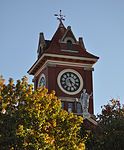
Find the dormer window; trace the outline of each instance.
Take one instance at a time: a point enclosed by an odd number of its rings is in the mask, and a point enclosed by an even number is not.
[[[71,53],[79,53],[79,51],[74,48],[77,43],[75,39],[69,36],[66,37],[59,42],[62,44],[61,51],[63,51]]]
[[[71,40],[67,40],[67,49],[72,49],[72,41]]]

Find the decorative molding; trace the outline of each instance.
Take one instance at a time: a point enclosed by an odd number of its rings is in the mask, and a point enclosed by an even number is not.
[[[96,62],[97,60],[98,59],[90,58],[83,57],[71,56],[66,55],[52,54],[43,54],[39,61],[42,60],[43,57],[45,56],[54,57],[61,58],[65,58],[69,59],[70,57],[70,59],[79,60],[83,60],[92,61]]]
[[[79,51],[77,50],[71,50],[61,49],[61,51],[73,53],[79,53]]]
[[[42,55],[30,69],[28,72],[30,74],[37,65],[38,63],[39,65],[39,63],[43,58],[44,57],[46,56],[47,58],[47,56],[52,58],[53,57],[60,58],[64,58],[76,60],[80,60],[84,61],[82,60],[86,61],[90,61],[97,62],[98,59],[92,58],[81,57],[73,56],[62,55],[54,54],[46,54],[46,53]]]
[[[75,102],[76,100],[76,98],[70,97],[60,97],[58,98],[62,101],[71,102]]]
[[[73,69],[65,69],[63,70],[58,74],[57,81],[59,88],[65,93],[69,95],[76,95],[77,94],[82,90],[83,86],[83,79],[81,75],[79,74],[80,73]],[[80,81],[80,85],[78,89],[76,91],[72,92],[70,92],[64,89],[61,84],[61,80],[60,80],[62,75],[67,72],[71,72],[75,74],[76,74]]]
[[[84,70],[90,71],[94,71],[94,68],[84,67]]]
[[[76,66],[83,68],[83,67],[88,69],[89,67],[89,70],[92,69],[92,64],[88,64],[78,63],[67,62],[63,61],[59,61],[47,60],[41,68],[35,73],[35,77],[38,76],[43,69],[48,66],[56,67],[56,65],[60,65],[72,67],[78,67]]]
[[[73,43],[71,44],[75,44],[76,43],[72,37],[67,37],[61,42],[63,43],[67,43],[68,39],[69,40]]]

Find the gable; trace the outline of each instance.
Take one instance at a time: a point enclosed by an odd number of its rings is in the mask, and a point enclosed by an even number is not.
[[[60,42],[63,43],[68,43],[66,42],[70,40],[73,44],[76,43],[77,43],[77,41],[72,31],[70,26],[68,26],[66,31],[62,38],[61,38]]]

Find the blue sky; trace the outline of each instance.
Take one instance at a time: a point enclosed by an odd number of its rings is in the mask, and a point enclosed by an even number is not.
[[[72,30],[76,37],[83,37],[86,49],[90,52],[100,57],[99,61],[98,61],[94,67],[95,69],[93,73],[94,91],[94,97],[95,113],[100,112],[100,107],[108,102],[110,99],[115,98],[120,99],[121,103],[124,103],[124,58],[123,60],[124,54],[124,0],[80,0],[76,1],[68,0],[43,0],[0,0],[0,72],[4,77],[7,81],[11,77],[15,80],[19,79],[26,75],[29,77],[29,81],[31,82],[32,77],[27,75],[27,71],[36,60],[37,56],[38,37],[40,32],[44,32],[46,39],[51,39],[58,26],[58,22],[54,16],[54,14],[59,12],[60,8],[63,12],[65,16],[66,14],[65,26],[71,26]]]

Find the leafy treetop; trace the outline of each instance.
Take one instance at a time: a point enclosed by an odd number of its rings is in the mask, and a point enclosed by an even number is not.
[[[48,93],[47,89],[43,87],[33,91],[33,87],[30,83],[29,85],[27,77],[23,77],[22,80],[18,80],[15,85],[13,79],[9,78],[9,82],[6,86],[4,82],[5,81],[1,76],[0,81],[0,137],[0,149],[5,150],[9,149],[12,150],[16,149],[17,150],[23,149],[26,150],[28,149],[33,150],[67,150],[65,149],[72,150],[81,150],[85,149],[84,139],[87,137],[85,137],[82,139],[80,135],[80,126],[83,121],[82,117],[80,117],[61,109],[61,101],[55,96],[55,92]]]

